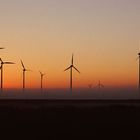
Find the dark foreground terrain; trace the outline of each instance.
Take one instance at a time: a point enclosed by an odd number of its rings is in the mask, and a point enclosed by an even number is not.
[[[0,100],[0,122],[1,136],[14,138],[21,139],[66,139],[64,140],[71,139],[113,139],[111,140],[118,139],[125,139],[123,140],[130,139],[139,139],[140,135],[140,100]]]

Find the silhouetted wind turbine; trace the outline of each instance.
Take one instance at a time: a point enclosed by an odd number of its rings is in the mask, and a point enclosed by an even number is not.
[[[138,53],[139,65],[139,90],[140,88],[140,53]]]
[[[47,74],[40,72],[42,71],[39,71],[41,78],[41,91],[43,88],[43,77]]]
[[[73,73],[72,68],[74,68],[79,74],[80,72],[73,64],[74,60],[73,55],[72,53],[72,58],[70,67],[69,67],[63,71],[66,71],[70,69],[70,90],[72,91],[73,86],[72,83],[73,85],[72,80],[72,71]]]
[[[3,62],[3,61],[0,57],[1,64],[0,68],[1,72],[1,92],[3,89],[3,65],[6,64],[16,64],[12,62]]]
[[[21,62],[23,69],[23,92],[25,89],[25,75],[26,71],[32,71],[27,69],[26,69],[24,65],[22,59]]]
[[[103,87],[105,86],[102,84],[101,84],[100,80],[98,84],[99,89]]]

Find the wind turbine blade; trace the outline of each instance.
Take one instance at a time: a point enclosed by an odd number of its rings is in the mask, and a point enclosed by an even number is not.
[[[75,69],[79,74],[80,72],[77,68],[73,66],[74,70]]]
[[[14,64],[16,63],[10,62],[4,62],[4,64]]]
[[[25,68],[25,67],[22,60],[21,59],[21,63],[24,70]]]
[[[72,53],[72,62],[71,62],[73,66],[74,56]]]
[[[72,66],[68,67],[68,68],[63,71],[65,71],[69,70],[71,67]]]
[[[5,49],[1,47],[0,49]]]
[[[40,75],[43,77],[46,75],[44,74]]]
[[[39,72],[41,76],[47,75],[46,74],[41,72],[40,70]]]
[[[138,42],[138,50],[140,53],[140,39]]]
[[[42,72],[40,71],[39,72],[42,76]]]

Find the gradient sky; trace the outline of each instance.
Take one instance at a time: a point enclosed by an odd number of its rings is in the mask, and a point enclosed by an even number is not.
[[[3,60],[13,61],[17,64],[14,66],[5,66],[4,81],[4,86],[8,88],[20,88],[22,85],[22,68],[19,60],[22,59],[27,67],[34,72],[27,72],[27,87],[39,87],[39,70],[48,74],[44,80],[45,87],[50,88],[60,88],[69,87],[69,72],[63,72],[64,69],[70,65],[71,59],[71,54],[74,53],[74,62],[76,66],[81,72],[81,74],[74,72],[74,87],[86,87],[90,83],[97,85],[99,79],[108,87],[133,86],[137,86],[137,77],[138,73],[136,57],[140,44],[139,42],[140,38],[140,0],[0,0],[0,46],[7,48],[4,50],[0,50],[0,54]]]

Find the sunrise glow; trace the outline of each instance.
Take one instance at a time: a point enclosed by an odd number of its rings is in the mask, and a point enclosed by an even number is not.
[[[27,72],[26,79],[27,79],[26,86],[29,88],[40,88],[40,79],[39,70],[45,73],[44,82],[44,88],[69,88],[69,71],[65,72],[63,70],[70,65],[72,52],[74,55],[74,65],[80,70],[81,74],[74,72],[73,77],[74,88],[86,88],[90,82],[91,83],[96,86],[100,80],[108,87],[136,87],[138,84],[138,61],[136,60],[139,49],[140,31],[140,1],[136,0],[93,0],[26,0],[22,1],[14,0],[15,1],[5,0],[0,2],[0,47],[5,47],[5,49],[0,51],[0,56],[3,60],[15,62],[17,64],[11,66],[7,65],[4,66],[4,88],[22,88],[22,67],[20,61],[22,59],[26,67],[32,70],[31,72]]]

